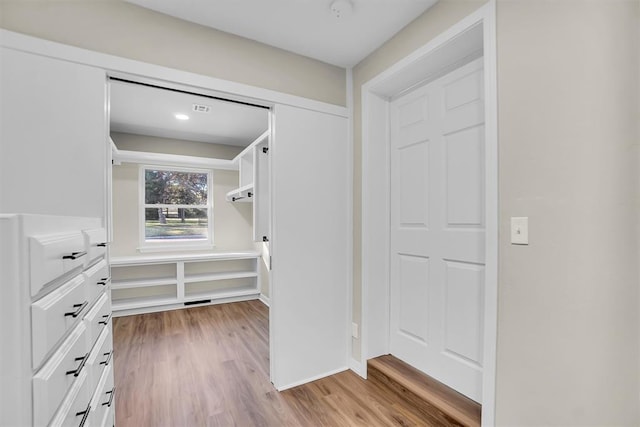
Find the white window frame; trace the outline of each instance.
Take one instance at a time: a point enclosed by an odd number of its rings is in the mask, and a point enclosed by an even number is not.
[[[209,169],[169,166],[171,165],[156,165],[142,164],[139,167],[138,184],[138,197],[139,244],[138,251],[142,252],[181,251],[186,250],[206,250],[214,248],[213,221],[214,221],[213,186],[213,170]],[[181,239],[150,241],[146,240],[145,215],[145,210],[147,207],[145,201],[145,192],[146,186],[145,169],[192,173],[207,174],[207,205],[183,205],[159,204],[153,206],[162,207],[207,209],[208,215],[208,240],[201,240]]]

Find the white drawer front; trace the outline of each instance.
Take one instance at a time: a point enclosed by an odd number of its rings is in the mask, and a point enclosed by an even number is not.
[[[102,424],[98,425],[98,427],[113,427],[115,424],[115,407],[112,405],[107,411],[102,421]]]
[[[94,305],[89,311],[84,318],[85,325],[87,326],[88,331],[88,338],[91,347],[98,337],[102,330],[106,328],[110,324],[111,318],[111,308],[109,300],[105,292],[103,293]]]
[[[90,263],[97,258],[105,256],[106,252],[107,240],[107,234],[105,228],[96,228],[98,229],[83,230],[82,232],[84,239],[85,243],[85,247],[88,254],[87,258],[89,263]]]
[[[47,362],[33,378],[34,425],[46,425],[56,411],[74,382],[85,368],[89,356],[85,338],[86,329],[84,325],[80,323]]]
[[[84,370],[79,376],[48,427],[77,426],[88,426],[87,421],[91,412],[91,401],[92,393],[90,381],[87,381],[87,374]]]
[[[70,233],[33,236],[29,238],[30,254],[30,273],[31,295],[34,296],[41,290],[43,286],[62,275],[74,269],[85,265],[86,255],[84,240],[82,235],[79,231]]]
[[[93,396],[91,404],[92,412],[90,416],[91,426],[101,426],[105,417],[105,413],[110,410],[114,406],[116,388],[114,386],[113,370],[110,365],[104,372],[98,384],[95,395]]]
[[[90,303],[96,300],[101,293],[106,289],[110,282],[108,263],[104,260],[102,260],[84,272],[86,278],[88,298]]]
[[[33,367],[38,368],[44,357],[72,326],[82,319],[88,304],[85,293],[84,276],[80,274],[67,282],[49,294],[32,304],[31,308],[32,322],[32,345]]]
[[[87,370],[91,377],[91,380],[94,385],[97,385],[105,369],[111,366],[113,362],[113,346],[112,342],[111,329],[108,327],[102,331],[90,353],[87,364]]]

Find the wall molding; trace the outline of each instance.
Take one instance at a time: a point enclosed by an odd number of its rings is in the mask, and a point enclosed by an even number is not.
[[[98,68],[105,70],[108,76],[121,78],[145,83],[160,84],[165,87],[180,89],[187,86],[190,90],[213,96],[220,96],[239,101],[249,101],[269,107],[275,104],[282,104],[335,115],[348,118],[348,111],[346,107],[327,103],[263,88],[180,70],[80,48],[18,33],[0,28],[0,46],[12,49]]]

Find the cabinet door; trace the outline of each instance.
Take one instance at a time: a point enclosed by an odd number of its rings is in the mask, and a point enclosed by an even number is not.
[[[272,234],[271,249],[272,261],[271,302],[272,306],[270,323],[272,364],[271,369],[272,380],[277,389],[282,389],[336,372],[347,367],[347,346],[350,334],[347,317],[348,291],[347,258],[349,228],[347,187],[348,181],[348,131],[346,118],[287,106],[277,105],[274,109],[275,132],[270,151],[272,170]]]
[[[12,212],[77,216],[104,217],[106,178],[106,79],[104,71],[90,67],[4,48],[0,48],[0,146],[0,213]]]

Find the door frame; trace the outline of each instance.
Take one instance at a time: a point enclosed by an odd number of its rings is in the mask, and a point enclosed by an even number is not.
[[[497,322],[498,232],[498,169],[496,47],[495,0],[489,2],[411,54],[362,85],[362,328],[362,366],[368,359],[389,353],[390,297],[390,197],[389,104],[391,99],[429,82],[483,55],[485,103],[485,210],[486,225],[484,311],[482,425],[489,426],[495,423],[495,389]]]

